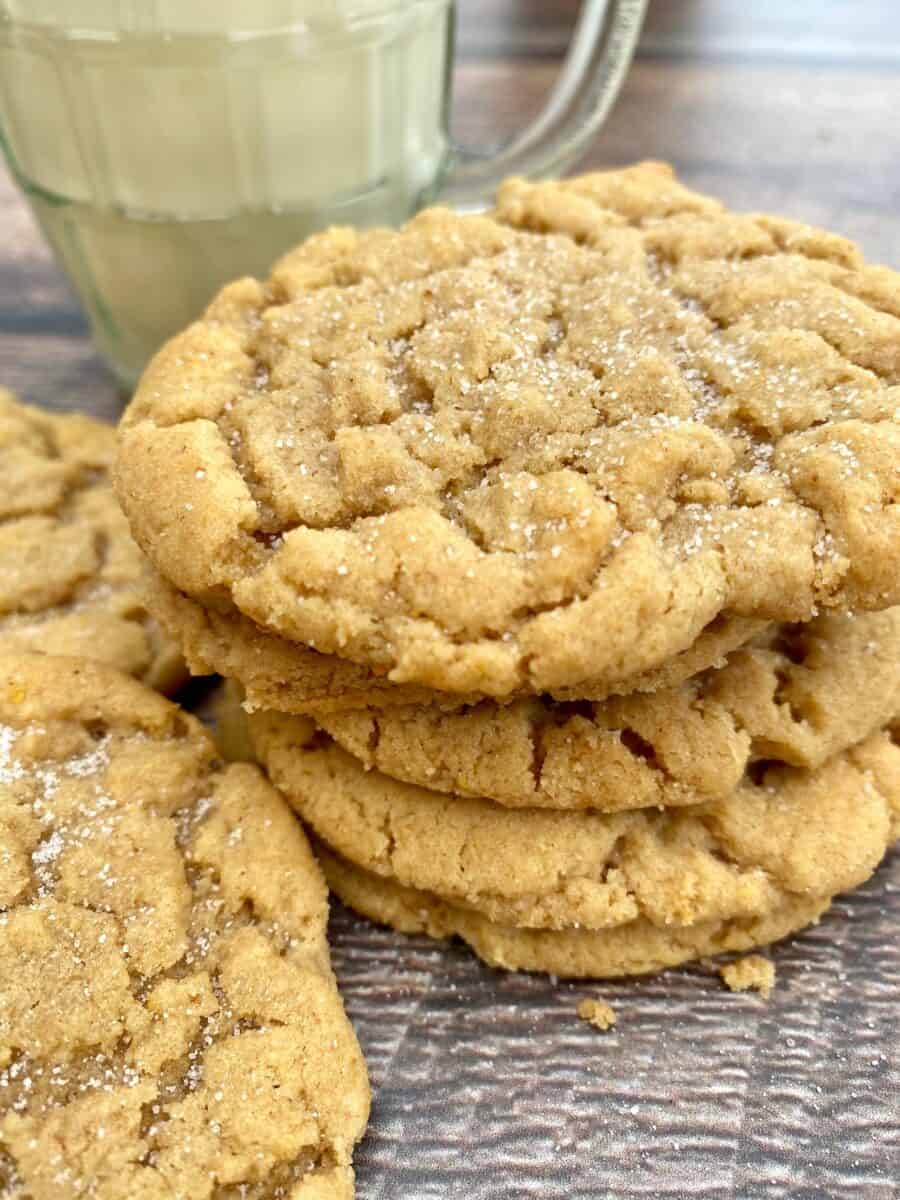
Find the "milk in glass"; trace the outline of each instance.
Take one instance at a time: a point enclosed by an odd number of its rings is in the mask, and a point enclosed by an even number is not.
[[[261,274],[282,251],[328,223],[397,223],[429,197],[448,153],[444,122],[452,13],[447,0],[0,0],[0,130],[8,160],[39,221],[85,303],[97,343],[126,383],[133,383],[147,359],[167,337],[194,319],[223,282],[248,273]]]

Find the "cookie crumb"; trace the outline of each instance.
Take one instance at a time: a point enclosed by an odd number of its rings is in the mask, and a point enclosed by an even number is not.
[[[577,1016],[602,1031],[606,1031],[616,1025],[617,1017],[615,1010],[605,1001],[590,998],[586,998],[579,1002],[577,1009]]]
[[[719,968],[719,974],[726,985],[732,992],[754,990],[759,991],[764,1000],[768,998],[775,984],[775,967],[771,961],[759,955],[749,955],[743,958],[725,964]]]

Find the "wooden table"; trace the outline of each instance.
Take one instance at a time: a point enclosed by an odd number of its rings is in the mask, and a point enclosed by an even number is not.
[[[900,856],[895,855],[859,893],[839,903],[819,927],[773,950],[779,980],[771,1001],[725,993],[711,970],[699,967],[640,982],[598,988],[483,969],[463,948],[392,935],[338,910],[333,921],[335,965],[370,1064],[375,1100],[371,1129],[358,1155],[360,1196],[387,1200],[537,1198],[548,1200],[647,1197],[851,1197],[884,1200],[900,1195],[900,1036]],[[896,0],[758,0],[653,0],[638,56],[614,113],[584,160],[591,167],[651,156],[671,159],[689,182],[744,208],[768,208],[825,224],[860,240],[871,258],[900,266],[900,9]],[[0,178],[0,380],[35,402],[115,416],[120,400],[85,336],[85,324],[10,181]],[[514,128],[539,103],[555,72],[577,6],[570,0],[462,0],[455,131],[462,140],[483,144]],[[602,993],[620,1013],[616,1031],[602,1035],[575,1018],[579,998]]]

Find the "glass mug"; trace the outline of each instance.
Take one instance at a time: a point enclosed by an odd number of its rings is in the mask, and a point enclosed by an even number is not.
[[[10,167],[88,313],[95,343],[125,386],[133,385],[146,361],[166,338],[195,318],[222,283],[245,274],[263,274],[280,253],[328,223],[397,224],[438,195],[445,202],[469,207],[484,201],[498,180],[509,173],[536,175],[558,172],[571,163],[610,109],[632,55],[647,0],[584,0],[563,67],[546,107],[528,129],[492,153],[471,152],[452,144],[447,127],[454,8],[452,0],[0,0],[0,136]]]

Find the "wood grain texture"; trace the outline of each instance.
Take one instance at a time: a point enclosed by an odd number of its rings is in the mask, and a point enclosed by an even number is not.
[[[896,924],[900,909],[900,855],[895,855],[868,886],[840,903],[818,927],[773,949],[778,981],[770,1000],[726,991],[711,968],[696,967],[630,983],[581,985],[497,972],[479,965],[462,946],[440,946],[421,936],[401,940],[336,907],[332,922],[334,963],[371,1069],[375,1100],[373,1124],[357,1156],[360,1194],[368,1200],[523,1197],[557,1200],[707,1197],[893,1198],[898,1195],[900,1060],[897,1050],[898,962]],[[604,1034],[577,1019],[579,999],[600,994],[619,1013],[616,1028]]]
[[[895,853],[866,888],[841,902],[817,928],[773,950],[779,978],[771,1000],[727,993],[712,970],[700,967],[634,983],[583,986],[487,970],[464,949],[380,931],[337,906],[332,922],[335,966],[370,1064],[376,1096],[371,1129],[356,1158],[362,1200],[677,1198],[709,1197],[886,1200],[900,1196],[900,853]],[[648,156],[670,158],[690,184],[713,191],[737,207],[769,209],[820,222],[859,240],[872,260],[900,264],[900,7],[894,0],[758,0],[652,0],[640,52],[615,110],[583,161],[585,166],[612,165]],[[0,379],[32,401],[114,417],[122,402],[86,339],[84,321],[6,174],[0,176]],[[454,129],[461,141],[488,145],[536,111],[552,80],[578,6],[574,0],[461,0]],[[576,1018],[577,1001],[600,994],[618,1009],[619,1024],[604,1035]]]

